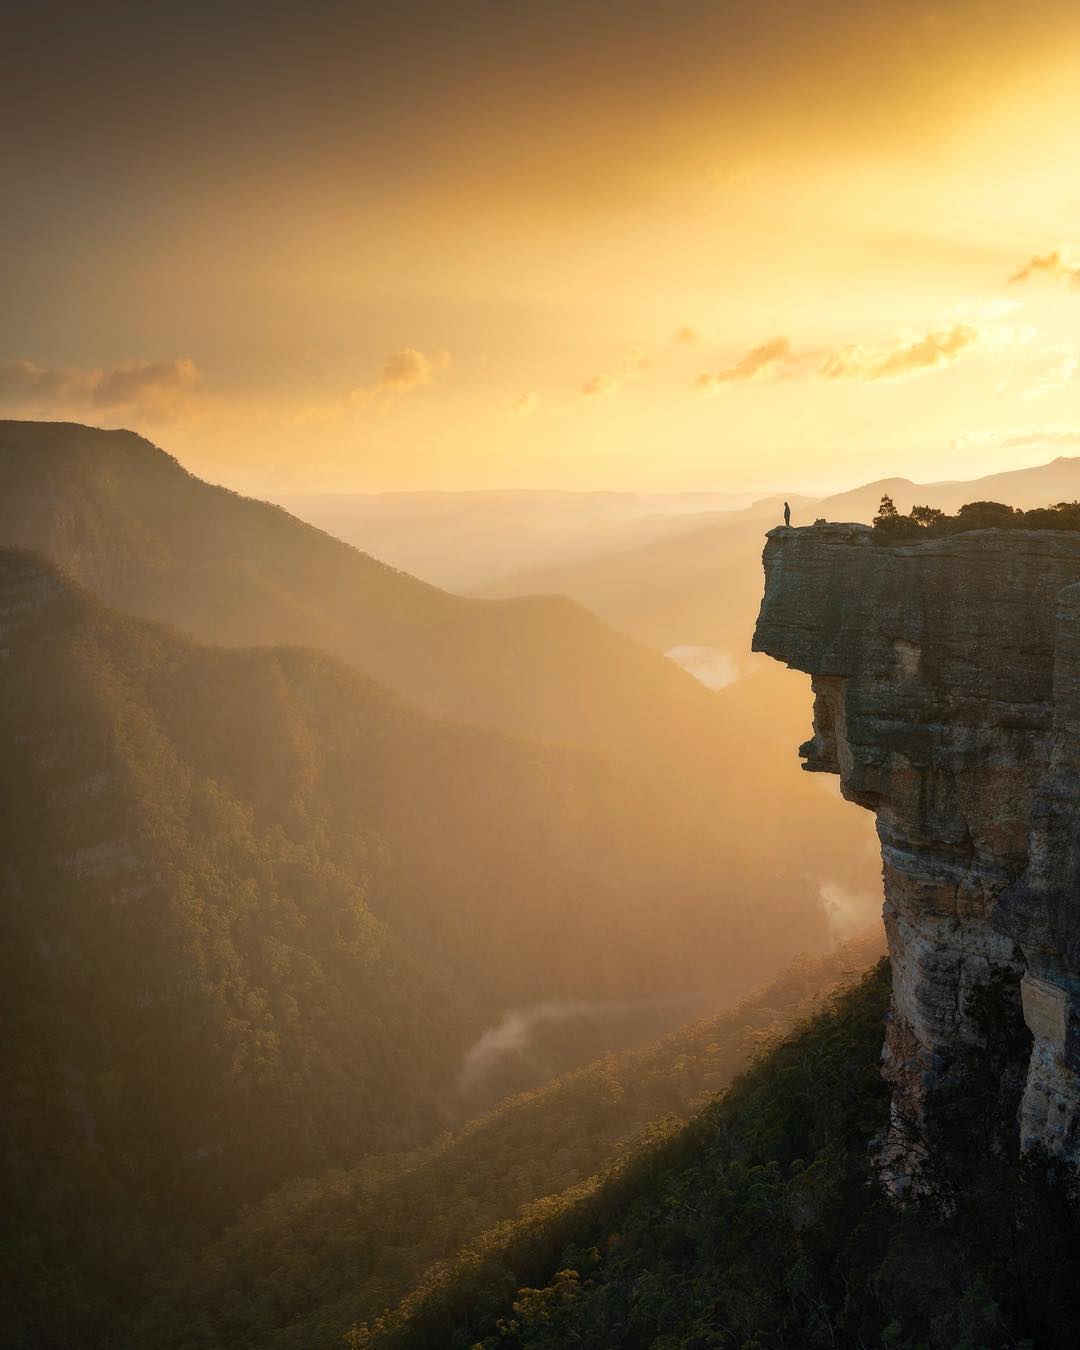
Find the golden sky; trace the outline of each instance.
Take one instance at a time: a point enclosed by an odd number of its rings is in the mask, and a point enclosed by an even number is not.
[[[1080,7],[1072,3],[710,0],[471,0],[153,5],[113,0],[87,7],[42,1],[9,21],[0,55],[0,168],[4,176],[0,413],[139,428],[204,476],[250,491],[511,486],[791,492],[841,487],[886,474],[960,478],[1080,452]]]

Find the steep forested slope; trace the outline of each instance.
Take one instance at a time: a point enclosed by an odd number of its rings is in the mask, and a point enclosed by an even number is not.
[[[111,611],[33,554],[0,552],[0,911],[5,972],[2,1089],[9,1128],[8,1211],[35,1240],[14,1262],[79,1269],[89,1243],[83,1220],[103,1235],[102,1261],[108,1266],[128,1238],[137,1261],[141,1230],[167,1221],[215,1226],[277,1181],[422,1140],[467,1107],[457,1087],[466,1048],[509,1007],[559,998],[656,1006],[671,1025],[686,993],[745,987],[818,936],[818,916],[791,912],[776,942],[777,913],[758,905],[723,856],[695,846],[641,778],[626,779],[608,757],[549,749],[419,714],[331,657],[300,649],[223,649],[200,645],[171,629]]]
[[[965,1092],[943,1093],[933,1106],[943,1128],[942,1145],[902,1207],[874,1179],[875,1144],[888,1120],[887,1094],[877,1066],[888,991],[888,966],[880,967],[774,1049],[689,1124],[663,1131],[589,1187],[577,1188],[486,1236],[447,1270],[432,1273],[394,1313],[353,1331],[354,1350],[562,1350],[571,1345],[608,1350],[698,1350],[730,1346],[748,1350],[983,1350],[1012,1347],[1072,1350],[1080,1333],[1080,1298],[1074,1274],[1080,1255],[1080,1214],[1075,1173],[1062,1160],[995,1149],[990,1142],[1002,1124],[991,1062],[999,1052],[989,1012],[987,1052],[973,1060]]]
[[[486,1236],[449,1267],[431,1273],[396,1311],[354,1331],[351,1341],[365,1350],[448,1350],[509,1345],[636,1347],[817,1345],[817,1341],[773,1339],[760,1312],[766,1299],[780,1307],[790,1298],[786,1267],[805,1229],[819,1259],[839,1252],[848,1238],[832,1229],[814,1231],[830,1163],[864,1190],[871,1208],[879,1202],[868,1187],[867,1136],[887,1119],[887,1099],[877,1062],[888,991],[888,966],[883,962],[861,982],[834,997],[817,1016],[797,1028],[691,1120],[661,1129],[587,1187],[574,1189]],[[801,1332],[808,1331],[805,1307],[799,1309]]]
[[[404,1294],[430,1265],[475,1242],[485,1231],[512,1218],[521,1207],[576,1186],[640,1144],[644,1133],[684,1118],[711,1095],[723,1089],[754,1053],[821,1007],[836,985],[857,977],[879,957],[884,937],[876,931],[824,958],[799,960],[775,981],[728,1012],[691,1025],[647,1047],[614,1054],[545,1087],[507,1100],[497,1109],[434,1146],[395,1156],[383,1156],[283,1188],[251,1210],[197,1263],[169,1282],[165,1294],[134,1320],[134,1336],[155,1345],[220,1350],[259,1346],[264,1350],[331,1350],[351,1323],[377,1314]]]

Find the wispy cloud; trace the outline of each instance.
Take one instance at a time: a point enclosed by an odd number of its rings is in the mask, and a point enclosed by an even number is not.
[[[676,330],[673,340],[676,344],[685,345],[693,345],[699,342],[701,338],[700,332],[692,326],[685,325]]]
[[[855,379],[863,381],[892,380],[924,374],[955,362],[980,345],[981,329],[972,323],[956,323],[949,328],[930,332],[920,337],[899,337],[887,345],[878,347],[852,344],[840,348],[826,357],[818,372],[823,379]]]
[[[706,372],[696,377],[695,386],[703,396],[710,397],[715,394],[726,384],[765,378],[777,373],[782,368],[794,362],[795,358],[790,341],[786,336],[777,336],[750,349],[745,356],[732,366],[715,373]]]
[[[530,416],[537,411],[541,403],[540,395],[532,390],[519,395],[512,400],[510,405],[511,411],[519,416],[526,417]]]
[[[170,416],[200,382],[200,373],[190,357],[172,360],[127,362],[109,368],[87,369],[79,367],[40,367],[25,359],[0,366],[0,405],[9,411],[61,414],[92,410],[104,413],[133,412],[153,416]]]
[[[588,398],[611,396],[625,385],[640,379],[647,365],[644,352],[639,347],[632,347],[619,365],[613,369],[593,375],[581,385],[581,394]]]
[[[1018,303],[1004,298],[983,302],[966,301],[952,310],[953,322],[925,333],[900,333],[881,345],[852,343],[824,352],[820,349],[797,352],[788,337],[778,336],[750,349],[735,365],[720,371],[700,374],[694,384],[701,394],[709,398],[730,383],[778,378],[792,374],[800,365],[825,380],[887,381],[915,377],[948,367],[976,351],[1013,351],[1027,346],[1035,339],[1036,329],[1031,324],[1003,324],[995,321],[1019,307]]]
[[[1046,254],[1033,256],[1024,266],[1008,279],[1009,285],[1027,282],[1040,277],[1066,281],[1074,286],[1080,287],[1080,262],[1074,260],[1066,249],[1058,247]]]

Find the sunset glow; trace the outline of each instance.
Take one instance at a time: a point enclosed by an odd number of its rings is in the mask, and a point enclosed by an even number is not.
[[[560,4],[316,5],[304,23],[285,5],[154,12],[119,3],[69,19],[41,42],[50,7],[18,15],[4,67],[5,297],[0,376],[3,415],[60,418],[146,430],[198,472],[249,491],[501,486],[820,491],[899,471],[916,478],[965,477],[1040,461],[1080,445],[1077,372],[1080,241],[1080,19],[1073,5],[853,3],[741,5],[699,1],[676,6]]]

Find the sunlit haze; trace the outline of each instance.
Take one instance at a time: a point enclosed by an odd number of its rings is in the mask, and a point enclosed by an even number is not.
[[[1076,452],[1080,212],[1080,13],[1073,4],[762,3],[410,3],[149,7],[109,0],[95,7],[22,6],[7,18],[0,64],[4,184],[0,413],[139,428],[203,476],[252,492],[511,487],[820,492],[899,472],[914,478],[971,477]]]

